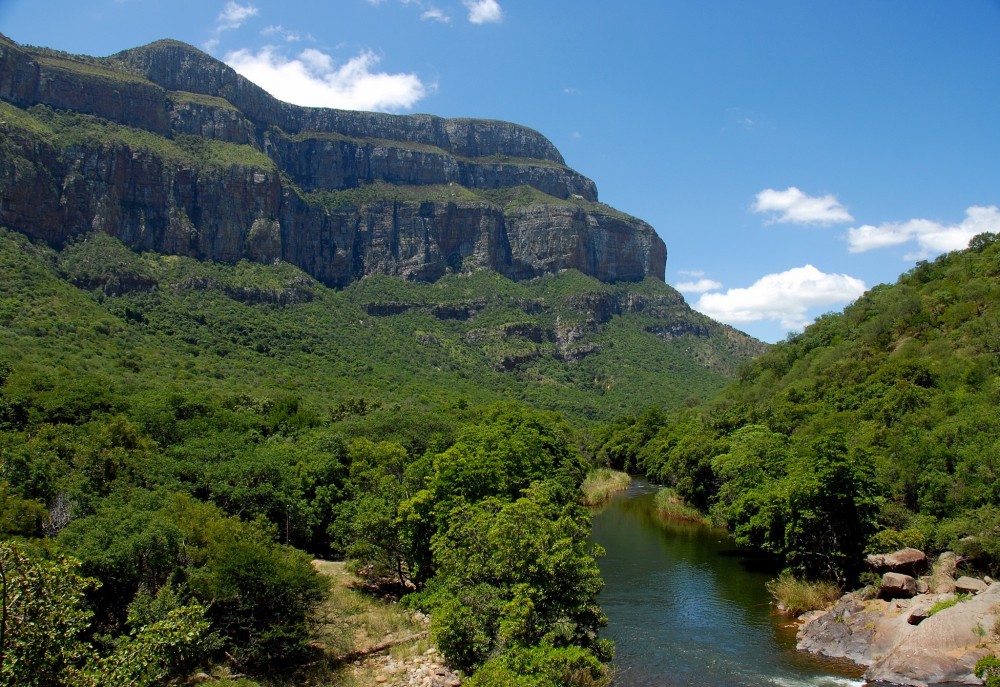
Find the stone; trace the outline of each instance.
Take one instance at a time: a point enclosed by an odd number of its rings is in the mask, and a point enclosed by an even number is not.
[[[867,556],[866,561],[869,567],[878,572],[900,572],[915,575],[927,568],[927,557],[925,553],[919,550],[907,547],[891,553],[883,554],[875,554]]]
[[[955,581],[955,591],[961,593],[974,594],[978,594],[986,590],[987,586],[983,580],[966,576],[962,576]]]
[[[913,577],[899,573],[888,572],[883,575],[881,585],[879,589],[879,597],[885,599],[912,598],[916,593],[916,581]]]

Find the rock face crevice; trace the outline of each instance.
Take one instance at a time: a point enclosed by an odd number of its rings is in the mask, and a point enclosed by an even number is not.
[[[531,129],[506,122],[304,108],[280,102],[218,60],[180,42],[162,41],[101,59],[21,46],[0,37],[0,224],[57,245],[76,234],[97,230],[115,236],[134,249],[225,261],[291,261],[328,285],[342,286],[369,274],[388,274],[429,281],[463,269],[488,268],[517,280],[571,268],[606,281],[663,278],[667,250],[651,226],[598,203],[594,182],[568,167],[552,142]]]

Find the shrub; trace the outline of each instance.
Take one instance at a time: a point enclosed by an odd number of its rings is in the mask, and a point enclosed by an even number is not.
[[[770,581],[766,585],[769,592],[776,601],[778,606],[786,614],[796,616],[811,610],[822,609],[836,600],[840,595],[840,590],[835,584],[825,581],[813,582],[797,579],[788,573],[782,573],[778,578]]]

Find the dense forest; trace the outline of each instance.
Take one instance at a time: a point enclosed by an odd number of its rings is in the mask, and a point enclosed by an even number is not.
[[[668,358],[641,368],[642,355],[673,355],[629,313],[598,323],[572,305],[623,288],[657,293],[655,284],[603,285],[571,272],[517,284],[483,271],[419,285],[377,276],[335,293],[287,265],[222,265],[130,251],[104,234],[83,237],[58,251],[7,231],[0,234],[3,279],[0,307],[0,574],[5,582],[0,674],[11,685],[152,685],[218,663],[248,674],[231,685],[287,684],[317,660],[311,625],[328,585],[310,563],[313,557],[350,559],[360,575],[431,616],[431,633],[442,653],[476,685],[595,685],[607,683],[611,647],[597,635],[605,619],[596,601],[601,584],[579,487],[590,467],[602,465],[644,474],[667,487],[666,500],[689,504],[801,577],[856,583],[865,553],[907,546],[958,551],[968,564],[995,574],[1000,568],[1000,495],[997,490],[1000,323],[1000,242],[992,233],[976,237],[968,249],[919,264],[894,284],[876,287],[840,314],[831,314],[740,368],[736,381],[706,402],[703,370],[732,360]],[[557,342],[534,335],[545,326],[579,328],[581,340],[618,356],[613,381],[586,366],[589,357],[559,358]],[[645,397],[644,370],[674,370],[678,386],[667,399]]]
[[[1000,402],[1000,245],[994,233],[975,236],[968,249],[920,262],[893,285],[878,285],[841,313],[828,315],[742,368],[736,381],[704,406],[671,413],[654,409],[611,422],[595,435],[595,451],[610,465],[647,474],[730,530],[739,542],[772,553],[782,564],[802,575],[848,583],[857,582],[865,553],[911,546],[935,551],[954,550],[971,566],[995,575],[1000,569],[1000,416],[995,412]]]
[[[311,558],[350,558],[361,576],[432,616],[431,634],[452,665],[474,675],[469,684],[602,684],[611,648],[596,636],[605,619],[595,599],[601,585],[579,487],[588,469],[574,431],[561,416],[510,398],[527,385],[518,372],[500,371],[479,359],[462,366],[462,329],[473,325],[413,312],[405,323],[384,324],[354,302],[402,295],[413,302],[434,285],[362,284],[347,292],[334,293],[286,265],[219,265],[131,252],[103,234],[87,237],[56,252],[12,232],[0,233],[0,307],[0,575],[3,579],[4,636],[0,638],[0,682],[13,685],[150,685],[219,663],[244,676],[237,684],[284,684],[319,659],[311,642],[315,610],[328,591]],[[522,288],[488,273],[449,286],[464,304],[476,280],[496,281],[498,291]],[[503,293],[474,324],[488,338],[487,319],[509,324]],[[576,274],[533,286],[573,294]],[[428,351],[414,350],[414,337],[439,337]],[[499,338],[478,355],[501,356]]]

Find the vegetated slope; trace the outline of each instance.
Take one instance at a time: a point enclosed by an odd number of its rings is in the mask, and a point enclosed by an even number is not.
[[[863,552],[909,545],[937,550],[952,548],[994,574],[1000,564],[1000,413],[1000,244],[992,233],[975,237],[968,249],[921,262],[892,285],[877,286],[839,314],[825,315],[801,333],[744,366],[739,378],[701,410],[668,416],[652,412],[607,426],[600,439],[604,456],[612,462],[636,465],[676,487],[683,496],[731,528],[739,540],[771,551],[809,575],[850,576],[857,574]]]
[[[636,411],[651,400],[670,407],[714,393],[763,344],[690,310],[676,291],[654,279],[637,284],[605,284],[572,271],[517,283],[486,270],[447,277],[430,285],[381,276],[365,279],[340,292],[332,291],[291,265],[214,264],[186,258],[133,253],[108,235],[91,234],[57,252],[31,245],[11,232],[3,236],[6,279],[2,286],[3,355],[16,369],[9,383],[18,386],[37,375],[81,379],[92,373],[106,377],[121,390],[167,385],[193,389],[228,388],[296,393],[314,412],[327,413],[339,403],[360,403],[367,409],[411,406],[441,410],[505,398],[522,400],[584,422]]]
[[[482,668],[504,685],[522,670],[578,675],[583,685],[606,684],[608,645],[596,636],[604,617],[595,599],[601,583],[589,538],[589,513],[578,501],[586,467],[570,426],[557,415],[499,399],[505,389],[474,386],[509,373],[457,374],[418,376],[413,330],[406,346],[391,340],[403,329],[380,324],[361,307],[286,265],[214,265],[176,257],[137,255],[102,233],[56,251],[4,230],[0,235],[0,525],[0,563],[14,603],[0,673],[3,684],[33,684],[30,675],[45,674],[57,685],[142,684],[185,676],[198,669],[255,674],[266,684],[288,684],[289,672],[312,684],[337,684],[336,658],[310,644],[310,616],[325,595],[308,557],[351,556],[374,582],[424,590],[409,603],[431,612],[433,638],[452,663],[470,672]],[[351,633],[349,608],[342,617],[324,618]],[[461,398],[446,382],[469,392]]]

